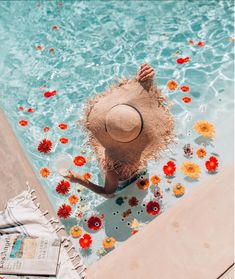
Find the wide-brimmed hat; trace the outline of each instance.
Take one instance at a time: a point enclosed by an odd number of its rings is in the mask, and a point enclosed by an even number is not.
[[[131,174],[136,167],[142,167],[146,165],[147,160],[154,159],[158,159],[162,150],[166,149],[172,141],[174,137],[173,130],[174,126],[174,122],[162,94],[156,87],[152,86],[150,90],[146,91],[142,85],[135,80],[131,80],[111,87],[105,92],[97,95],[88,101],[84,118],[82,122],[89,135],[89,141],[92,146],[101,165],[108,167],[115,167],[120,166],[127,176]]]

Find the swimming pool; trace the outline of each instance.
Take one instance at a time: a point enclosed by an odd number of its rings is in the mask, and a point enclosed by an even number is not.
[[[151,1],[79,2],[75,1],[57,2],[48,1],[34,2],[23,2],[13,1],[0,3],[1,12],[1,56],[0,61],[1,105],[12,125],[56,211],[64,203],[72,206],[72,216],[63,221],[69,234],[70,227],[77,224],[92,237],[91,249],[82,249],[79,244],[81,237],[72,239],[87,266],[111,250],[103,247],[102,241],[107,235],[116,239],[115,248],[158,215],[147,214],[146,207],[149,201],[158,199],[154,195],[154,185],[145,190],[140,190],[134,185],[122,192],[114,199],[107,201],[86,190],[81,191],[80,187],[71,184],[71,191],[65,195],[58,194],[55,189],[61,178],[57,173],[52,171],[53,160],[61,153],[65,153],[86,158],[87,163],[80,167],[74,165],[74,169],[82,173],[91,173],[93,181],[98,181],[99,168],[90,148],[86,146],[86,137],[80,129],[78,122],[81,116],[85,100],[89,97],[102,91],[118,77],[132,77],[136,72],[140,64],[147,60],[156,70],[156,82],[172,103],[171,110],[176,119],[177,145],[163,154],[163,158],[158,162],[150,162],[148,170],[149,178],[156,174],[161,180],[159,184],[163,197],[159,202],[162,212],[182,198],[175,198],[173,188],[178,183],[184,185],[186,195],[207,177],[216,173],[208,173],[204,163],[213,155],[219,162],[218,172],[227,163],[232,160],[232,139],[233,129],[231,116],[233,112],[233,61],[234,57],[233,2],[226,1],[199,1],[157,2]],[[196,122],[203,119],[213,124],[216,130],[215,140],[209,140],[197,134],[194,128]],[[201,167],[200,179],[190,179],[181,172],[181,164],[186,161],[192,161]],[[38,144],[44,138],[50,139],[52,143],[52,151],[46,155],[38,152]],[[103,226],[95,232],[88,228],[87,221],[92,215],[99,216]],[[162,168],[169,160],[176,164],[176,171],[173,177],[167,179]],[[192,158],[185,158],[183,148],[185,144],[190,144],[194,152]],[[205,149],[207,154],[204,158],[199,158],[196,152],[199,148]],[[74,206],[67,199],[74,193],[79,200]],[[46,178],[47,171],[39,173],[42,168],[48,168],[51,173]],[[182,64],[181,58],[189,57],[189,61]],[[167,83],[171,80],[176,82]]]

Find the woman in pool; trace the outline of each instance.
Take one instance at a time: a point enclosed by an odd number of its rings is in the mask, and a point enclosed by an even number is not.
[[[105,179],[103,187],[84,179],[77,173],[70,171],[66,178],[73,182],[77,182],[96,193],[109,198],[113,196],[116,191],[125,187],[137,179],[143,172],[146,167],[148,159],[158,159],[162,150],[166,149],[173,139],[173,132],[174,122],[166,104],[166,100],[160,91],[153,84],[154,71],[152,67],[147,64],[143,64],[134,79],[130,80],[125,80],[116,85],[113,85],[108,91],[97,95],[87,103],[86,113],[83,121],[83,125],[89,136],[89,142],[93,149],[99,162],[103,175]]]

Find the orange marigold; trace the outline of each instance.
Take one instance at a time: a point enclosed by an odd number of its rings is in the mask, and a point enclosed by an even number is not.
[[[19,125],[24,126],[26,126],[30,123],[26,120],[20,120],[19,123]]]
[[[177,82],[173,80],[171,80],[167,82],[167,87],[170,88],[168,89],[172,91],[176,90],[176,89],[178,86]]]
[[[151,177],[151,183],[154,185],[158,185],[159,184],[161,180],[159,176],[155,175]]]
[[[199,159],[200,158],[204,158],[207,154],[206,150],[203,148],[199,148],[196,153]]]
[[[40,175],[45,178],[48,178],[46,177],[50,176],[50,174],[51,174],[49,169],[45,167],[43,168],[41,168],[40,171]]]
[[[75,195],[71,195],[68,199],[70,204],[73,205],[75,205],[78,201],[78,197]]]
[[[140,190],[144,190],[148,188],[149,186],[149,180],[147,178],[143,179],[145,178],[141,178],[137,180],[136,184],[137,186]]]

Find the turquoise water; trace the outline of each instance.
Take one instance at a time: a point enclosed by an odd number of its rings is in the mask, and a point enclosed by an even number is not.
[[[88,97],[101,92],[119,77],[131,78],[136,72],[141,63],[149,62],[156,70],[156,82],[172,103],[171,111],[176,120],[177,145],[166,151],[159,162],[149,162],[148,175],[158,175],[161,179],[159,186],[164,194],[160,202],[162,212],[184,197],[176,199],[171,190],[176,183],[183,183],[186,195],[205,179],[211,176],[205,169],[205,161],[215,153],[219,161],[218,172],[227,164],[233,160],[233,94],[234,56],[233,1],[64,1],[0,1],[0,64],[1,106],[5,112],[55,210],[63,203],[68,204],[68,195],[62,196],[56,193],[55,188],[61,177],[52,168],[53,160],[61,153],[67,153],[73,156],[81,155],[94,158],[83,166],[73,168],[81,173],[91,172],[93,181],[97,183],[99,171],[98,164],[90,148],[85,146],[86,139],[77,122],[82,116],[84,103]],[[79,203],[73,207],[72,216],[64,222],[68,233],[72,224],[77,224],[92,236],[93,243],[89,250],[81,250],[76,239],[72,240],[87,266],[100,258],[97,252],[102,246],[102,240],[106,235],[116,237],[116,247],[131,236],[130,224],[136,218],[140,224],[139,231],[154,218],[146,213],[145,206],[153,198],[153,186],[142,192],[134,185],[121,193],[116,197],[123,197],[125,202],[121,205],[116,204],[115,199],[108,201],[86,190],[81,193],[76,191],[78,186],[73,184],[69,193],[79,196]],[[216,138],[212,141],[204,141],[193,129],[194,123],[202,118],[213,123],[216,129]],[[190,160],[200,165],[202,172],[199,180],[193,181],[185,177],[180,170],[181,163]],[[89,231],[86,221],[89,216],[105,214],[102,228],[96,232]],[[161,169],[168,160],[174,160],[177,168],[175,177],[167,179]],[[47,155],[38,152],[37,147],[42,138],[49,138],[53,143],[52,152]],[[171,91],[166,86],[167,82],[173,79],[180,85],[190,85],[190,93],[183,93],[179,90]],[[133,196],[138,198],[139,205],[131,208],[133,212],[124,220],[122,213],[130,208],[127,200]],[[182,147],[189,143],[194,149],[193,159],[185,158]],[[198,159],[194,152],[200,147],[204,147],[208,153],[205,159]],[[42,178],[38,172],[43,166],[49,168],[53,173],[47,178]],[[178,57],[190,57],[190,61],[182,65],[175,63]],[[83,219],[75,217],[81,204],[85,205]],[[46,99],[43,92],[57,90],[56,96]],[[69,128],[65,131],[58,128],[58,123],[67,123]],[[29,121],[29,126],[21,127],[18,123],[22,119]],[[69,144],[60,144],[59,137],[69,138]],[[184,95],[193,98],[191,103],[182,102]],[[29,107],[36,109],[34,113],[26,112]],[[42,129],[47,126],[51,128],[46,134]],[[196,46],[199,41],[205,42],[204,46]],[[43,51],[35,49],[38,45],[42,46]],[[52,30],[52,26],[58,26],[57,30]],[[193,40],[194,44],[189,44],[188,40]],[[24,111],[18,109],[22,106]],[[54,52],[49,50],[54,47]]]

